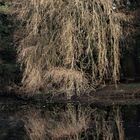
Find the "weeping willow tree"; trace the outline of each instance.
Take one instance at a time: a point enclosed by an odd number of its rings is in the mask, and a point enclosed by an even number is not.
[[[21,0],[15,2],[19,19],[23,21],[24,29],[24,36],[20,43],[19,52],[19,60],[22,65],[24,70],[22,82],[23,84],[23,88],[30,92],[34,92],[40,90],[55,90],[66,91],[71,94],[75,90],[79,93],[86,90],[90,88],[95,88],[99,85],[103,83],[107,79],[116,84],[119,79],[120,75],[119,71],[120,67],[120,39],[123,33],[123,30],[121,25],[121,21],[126,19],[126,15],[121,11],[117,7],[121,6],[121,0],[114,1],[110,0],[40,0]]]

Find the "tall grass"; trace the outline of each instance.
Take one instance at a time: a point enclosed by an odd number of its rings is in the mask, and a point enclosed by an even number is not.
[[[114,3],[110,0],[49,0],[24,0],[20,1],[16,0],[16,6],[19,17],[23,22],[25,26],[25,32],[24,37],[20,44],[19,53],[19,60],[24,68],[23,81],[23,87],[29,92],[34,92],[41,89],[44,90],[62,89],[70,92],[76,89],[78,93],[91,87],[95,88],[98,85],[103,83],[107,78],[111,81],[116,84],[119,79],[120,59],[120,47],[119,43],[122,33],[121,20],[126,18],[125,14],[119,12],[117,8],[113,8]],[[121,1],[117,0],[115,4],[119,7]]]

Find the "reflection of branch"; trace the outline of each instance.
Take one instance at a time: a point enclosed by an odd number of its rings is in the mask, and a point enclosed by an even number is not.
[[[47,140],[45,139],[52,140],[64,139],[66,138],[68,140],[77,140],[81,137],[80,136],[81,133],[86,131],[88,127],[89,121],[88,115],[87,115],[82,111],[80,111],[78,115],[78,119],[77,120],[77,115],[74,107],[68,106],[68,109],[67,108],[66,112],[62,111],[56,113],[57,109],[53,111],[47,111],[42,115],[40,111],[40,110],[31,109],[24,115],[22,115],[22,120],[24,121],[27,134],[30,139],[31,140]],[[23,114],[23,112],[20,113]]]
[[[26,114],[23,118],[23,120],[25,124],[25,128],[28,135],[30,139],[31,140],[45,140],[45,120],[42,118],[41,117],[38,111],[37,113],[36,110],[32,110],[28,112],[27,115]]]
[[[94,140],[124,140],[125,136],[122,121],[121,115],[120,108],[116,108],[113,110],[110,108],[109,112],[105,110],[93,109],[92,111],[91,108],[82,109],[79,105],[76,111],[74,105],[67,105],[67,108],[64,112],[63,108],[62,110],[57,110],[60,108],[55,108],[51,111],[46,110],[45,112],[40,112],[40,110],[30,108],[28,112],[27,110],[25,113],[21,112],[22,118],[25,124],[25,128],[27,133],[30,140],[81,140],[81,138],[87,140],[90,138]]]
[[[52,130],[51,128],[49,131],[50,135],[51,135],[52,139],[61,139],[66,138],[70,140],[78,140],[79,138],[79,134],[86,130],[88,128],[88,124],[89,122],[88,118],[84,113],[79,115],[78,120],[77,119],[76,114],[74,110],[68,110],[67,112],[63,112],[61,115],[59,120],[54,120],[55,127],[52,127],[53,126],[52,122],[49,126],[49,129],[51,125]]]
[[[119,108],[117,108],[115,117],[115,121],[117,126],[119,138],[119,140],[124,140],[125,137],[124,130],[121,117],[121,113]]]
[[[120,109],[118,108],[113,111],[114,110],[110,109],[110,112],[108,112],[104,110],[98,110],[98,113],[97,111],[93,113],[94,119],[95,129],[95,133],[93,134],[96,140],[124,140],[125,136],[123,126],[121,120],[121,116]]]

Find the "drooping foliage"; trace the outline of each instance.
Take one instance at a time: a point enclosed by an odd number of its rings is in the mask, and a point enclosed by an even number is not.
[[[29,91],[33,92],[41,89],[44,90],[52,90],[57,89],[66,91],[70,91],[70,93],[76,89],[77,93],[79,93],[92,87],[94,88],[98,85],[103,83],[107,78],[115,84],[119,80],[120,74],[120,48],[122,44],[120,42],[124,35],[124,31],[122,23],[128,21],[133,18],[133,16],[129,16],[121,9],[124,4],[121,0],[112,1],[114,0],[27,0],[21,0],[15,2],[16,11],[20,20],[21,20],[23,24],[24,36],[20,43],[19,52],[19,60],[22,65],[24,69],[23,80],[23,87]]]

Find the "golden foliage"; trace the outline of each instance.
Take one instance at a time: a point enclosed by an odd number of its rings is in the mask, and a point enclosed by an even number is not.
[[[120,47],[119,43],[122,33],[122,29],[120,21],[125,20],[126,16],[118,10],[113,10],[113,4],[112,0],[69,0],[24,0],[22,1],[17,1],[16,6],[18,12],[19,18],[23,20],[26,23],[25,36],[20,44],[19,53],[19,60],[23,65],[25,69],[23,76],[23,84],[26,89],[33,92],[42,88],[48,90],[48,84],[57,83],[57,85],[61,85],[64,90],[70,89],[74,90],[74,83],[76,83],[76,87],[79,91],[86,87],[85,86],[89,87],[90,86],[95,87],[100,84],[106,79],[109,79],[116,84],[119,79],[120,59]],[[118,0],[117,2],[118,6],[121,2]],[[50,76],[52,79],[49,81]]]

